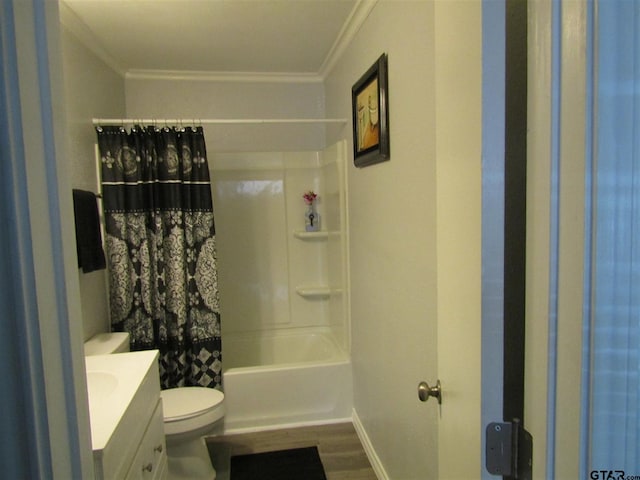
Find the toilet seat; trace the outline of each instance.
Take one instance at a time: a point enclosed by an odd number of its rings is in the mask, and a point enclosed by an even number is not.
[[[215,389],[203,387],[180,387],[161,391],[163,410],[165,435],[173,435],[188,432],[209,426],[224,416],[223,393]]]

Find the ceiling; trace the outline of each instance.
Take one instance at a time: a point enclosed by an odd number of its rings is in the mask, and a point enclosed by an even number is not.
[[[63,0],[61,7],[61,21],[113,67],[123,73],[146,71],[265,74],[270,75],[320,75],[349,31],[356,28],[359,7],[371,0]]]

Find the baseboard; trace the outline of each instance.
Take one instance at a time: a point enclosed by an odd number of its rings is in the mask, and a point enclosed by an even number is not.
[[[295,428],[317,426],[328,425],[342,423],[352,423],[352,418],[348,417],[346,418],[336,418],[317,420],[270,424],[251,427],[240,427],[224,428],[223,434],[226,435],[253,433],[264,431],[278,430],[291,428]]]
[[[384,468],[377,454],[376,453],[363,425],[359,418],[355,409],[352,410],[352,421],[357,434],[374,471],[378,479],[379,480],[389,480],[389,477]]]

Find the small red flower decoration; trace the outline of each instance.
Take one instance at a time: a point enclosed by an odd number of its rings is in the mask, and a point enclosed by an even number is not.
[[[303,194],[303,196],[304,200],[307,205],[311,205],[313,203],[317,196],[317,194],[312,191],[308,191]]]

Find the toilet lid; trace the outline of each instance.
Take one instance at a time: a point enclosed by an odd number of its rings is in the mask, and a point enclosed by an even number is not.
[[[218,406],[222,403],[224,397],[223,393],[215,389],[203,387],[180,387],[161,391],[161,395],[163,406],[163,415],[165,421],[174,421],[183,419],[201,414]]]

